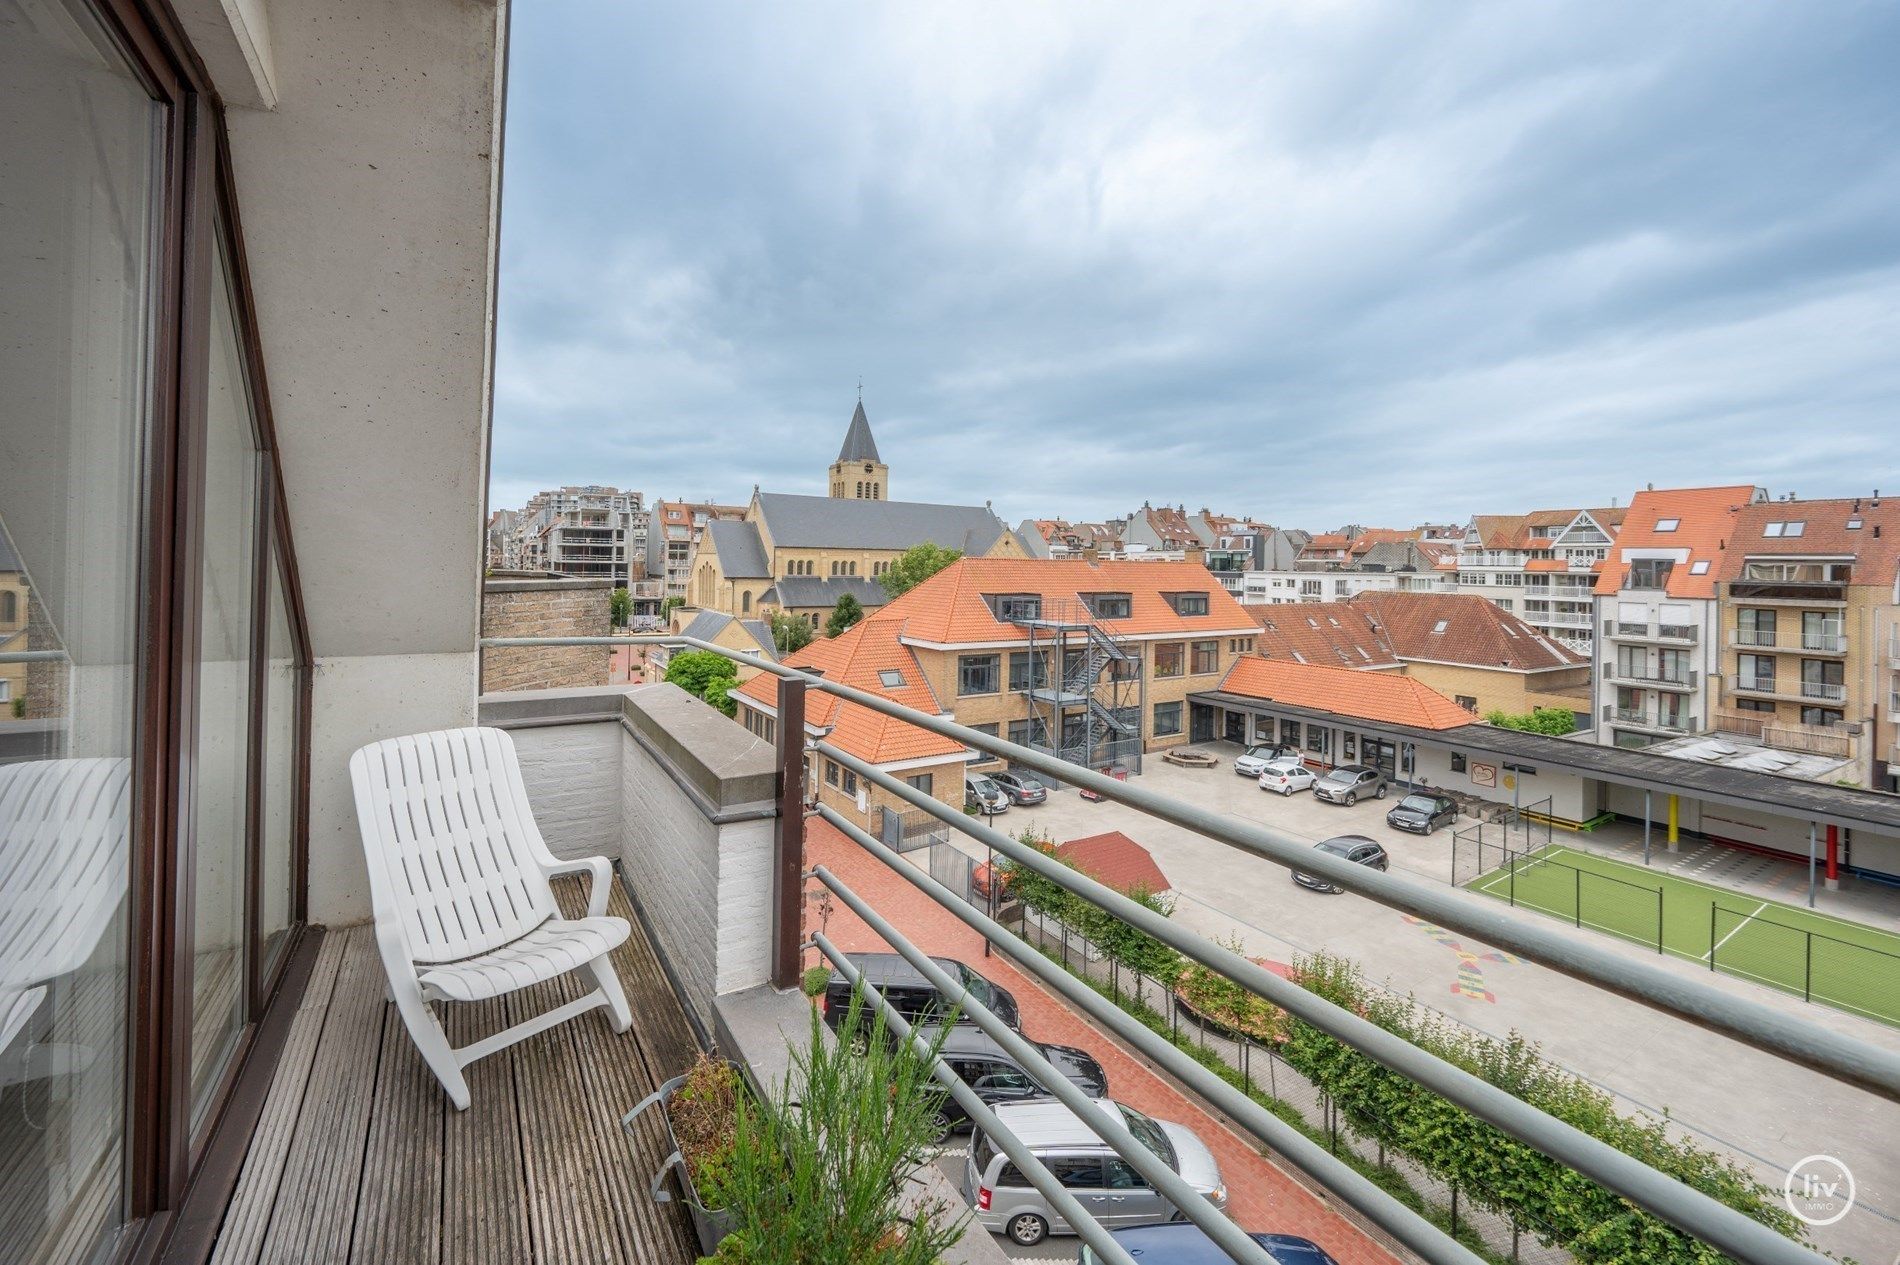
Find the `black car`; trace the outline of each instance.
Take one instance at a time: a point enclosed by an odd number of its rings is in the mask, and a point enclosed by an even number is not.
[[[1048,787],[1033,775],[1009,771],[990,773],[988,778],[1000,788],[1013,804],[1020,806],[1043,803],[1048,797]]]
[[[927,1023],[942,1016],[949,1008],[937,990],[905,959],[894,953],[866,953],[849,955],[853,965],[909,1023]],[[931,962],[962,984],[975,1000],[1014,1028],[1018,1026],[1018,1006],[1013,996],[965,964],[950,958],[931,958]],[[823,1000],[825,1022],[836,1032],[840,1029],[851,1006],[852,987],[842,974],[833,970]],[[875,1016],[867,1009],[863,1014],[860,1042],[869,1031]]]
[[[951,1028],[940,1051],[944,1060],[987,1104],[1049,1097],[1049,1091],[1017,1060],[986,1033],[971,1025],[959,1024]],[[1073,1047],[1030,1041],[1031,1045],[1070,1081],[1090,1097],[1101,1098],[1108,1094],[1106,1075],[1098,1061],[1086,1051]],[[953,1099],[947,1099],[941,1113],[947,1130],[969,1125],[968,1115]],[[936,1031],[928,1027],[918,1029],[924,1040],[935,1040]]]
[[[1407,795],[1389,811],[1386,820],[1388,825],[1396,829],[1430,836],[1439,826],[1454,823],[1459,813],[1458,803],[1448,796],[1437,793],[1415,792]]]
[[[1314,846],[1319,851],[1382,871],[1389,869],[1389,856],[1381,844],[1365,836],[1343,835],[1322,842]],[[1295,870],[1291,876],[1296,883],[1315,891],[1336,893],[1342,889],[1314,876]]]

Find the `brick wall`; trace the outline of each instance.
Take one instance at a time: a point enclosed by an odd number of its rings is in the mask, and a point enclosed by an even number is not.
[[[611,581],[603,580],[539,579],[489,579],[483,587],[482,636],[491,637],[609,636]],[[483,653],[481,692],[600,686],[610,684],[610,648],[604,647],[547,647],[490,649]]]

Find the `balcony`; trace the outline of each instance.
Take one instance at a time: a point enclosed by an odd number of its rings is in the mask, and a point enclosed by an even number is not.
[[[1758,631],[1745,631],[1738,628],[1729,633],[1730,648],[1759,653],[1794,653],[1814,655],[1845,655],[1849,647],[1847,637],[1842,633],[1801,631],[1792,638],[1778,637],[1774,633]]]
[[[1438,1263],[1472,1259],[1443,1234],[1297,1130],[1234,1079],[1223,1077],[970,903],[972,854],[946,842],[954,834],[1053,883],[1356,1050],[1379,1037],[1363,1019],[1136,904],[835,745],[822,733],[788,752],[783,742],[804,727],[781,723],[775,750],[669,685],[634,691],[484,698],[483,721],[513,727],[544,832],[590,850],[617,849],[623,878],[643,915],[655,957],[668,965],[686,1016],[721,1034],[721,1048],[748,1061],[786,1059],[786,1035],[800,1029],[809,1008],[796,994],[776,993],[761,981],[792,978],[814,950],[843,969],[851,952],[887,944],[924,972],[933,953],[976,963],[1018,994],[1041,1039],[1093,1047],[1111,1032],[1181,1087],[1174,1116],[1213,1130],[1219,1112],[1251,1145],[1221,1152],[1236,1201],[1259,1186],[1278,1220],[1303,1214],[1312,1194],[1263,1162],[1254,1175],[1252,1143],[1331,1192],[1331,1212],[1348,1218],[1333,1251],[1358,1257],[1395,1251]],[[1536,961],[1563,959],[1569,974],[1665,1010],[1690,1005],[1699,1023],[1778,1053],[1786,1026],[1765,1022],[1753,1004],[1583,939],[1520,920],[1467,894],[1338,862],[1297,841],[1112,778],[850,688],[778,666],[747,663],[776,678],[777,715],[801,716],[810,690],[957,741],[1070,789],[1082,789],[1235,850],[1238,863],[1295,866],[1379,903],[1397,904],[1460,935]],[[1385,1042],[1378,1057],[1395,1071],[1626,1195],[1642,1170],[1598,1163],[1596,1152],[1524,1101],[1490,1091],[1414,1046]],[[1740,1259],[1808,1259],[1752,1221],[1674,1183],[1666,1198],[1642,1205]],[[775,810],[802,801],[795,771],[807,756],[851,772],[872,808],[817,783],[819,802],[787,817]],[[698,743],[733,736],[755,762],[751,792],[719,788],[726,765],[709,757],[698,771],[682,766]],[[1013,1036],[951,980],[926,976],[998,1042]],[[1231,1220],[1190,1194],[1177,1205],[1211,1232],[1261,1218],[1242,1209]],[[1140,1100],[1153,1073],[1120,1059],[1115,1094]],[[976,1229],[947,1261],[998,1260],[995,1240]],[[1090,1215],[1077,1208],[1084,1240],[1105,1260],[1117,1259]],[[677,1032],[669,1054],[645,1057],[655,1079],[690,1048]],[[911,819],[929,831],[930,861],[898,854],[912,845]],[[630,644],[728,651],[675,637],[621,638]],[[1024,1176],[1052,1200],[1063,1192],[1051,1174],[1032,1166]],[[619,1177],[620,1207],[645,1200],[636,1173]],[[790,792],[757,775],[761,765],[793,772]],[[1104,1141],[1144,1174],[1142,1153],[1105,1134]],[[594,1077],[585,1060],[568,1060],[557,1073]],[[1024,1065],[1048,1075],[1059,1099],[1068,1083],[1037,1062]],[[1784,1054],[1827,1069],[1805,1044]],[[677,701],[662,733],[650,710]],[[1644,718],[1644,728],[1685,733],[1687,728]],[[1237,1241],[1229,1256],[1266,1265]],[[520,639],[485,641],[490,648],[546,643]],[[890,832],[880,801],[906,823]],[[1503,1224],[1495,1250],[1508,1252],[1510,1226]],[[987,1109],[959,1088],[958,1105]],[[603,1134],[588,1144],[616,1155]],[[806,874],[795,888],[774,876]],[[938,860],[961,860],[955,875]],[[373,971],[357,987],[376,988]]]
[[[1631,667],[1613,663],[1606,666],[1606,670],[1611,681],[1637,688],[1658,689],[1679,692],[1692,692],[1699,686],[1700,673],[1693,669],[1666,672],[1662,670],[1645,667]]]
[[[1738,580],[1728,583],[1728,598],[1751,603],[1796,606],[1845,605],[1847,585],[1843,582]]]
[[[1653,713],[1643,708],[1628,708],[1606,705],[1604,712],[1606,720],[1619,726],[1637,728],[1652,732],[1676,735],[1691,734],[1701,731],[1699,723],[1693,716],[1662,713]]]
[[[1609,640],[1632,641],[1671,645],[1695,645],[1699,640],[1698,629],[1692,625],[1653,624],[1605,620],[1602,629],[1603,636]]]

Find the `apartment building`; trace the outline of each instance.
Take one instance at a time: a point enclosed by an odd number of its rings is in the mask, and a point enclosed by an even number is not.
[[[1126,526],[1125,520],[1112,520],[1105,522],[1071,522],[1061,519],[1025,519],[1015,531],[1031,557],[1062,558],[1089,556],[1111,558],[1120,556],[1122,549],[1122,534]]]
[[[1900,701],[1897,574],[1900,570],[1900,504],[1875,496],[1832,500],[1774,500],[1746,505],[1737,514],[1718,573],[1723,663],[1714,719],[1716,729],[1758,739],[1766,746],[1847,758],[1853,779],[1866,786],[1890,787],[1897,740],[1895,701]]]
[[[888,604],[836,639],[823,639],[785,661],[794,666],[817,666],[832,678],[1095,768],[1115,764],[1138,772],[1142,754],[1186,741],[1186,699],[1191,690],[1212,688],[1238,658],[1252,652],[1258,627],[1202,566],[1191,563],[965,558]],[[964,766],[997,767],[987,758],[856,706],[827,699],[823,715],[807,715],[813,730],[842,733],[855,753],[949,802],[961,803]],[[821,798],[870,822],[885,803],[874,790],[819,769]],[[755,680],[738,691],[742,719],[757,733],[774,717],[772,682]]]
[[[646,551],[648,579],[661,584],[661,597],[686,600],[695,562],[709,525],[714,522],[744,519],[747,507],[703,502],[656,500],[650,509]]]
[[[607,579],[624,586],[645,575],[649,521],[641,493],[598,484],[539,491],[519,512],[512,513],[513,555],[512,567],[547,571],[580,578]]]
[[[1765,490],[1747,484],[1705,488],[1640,491],[1633,499],[1597,576],[1593,609],[1599,635],[1594,654],[1599,741],[1635,748],[1709,729],[1723,661],[1718,582],[1743,509],[1766,499]]]
[[[1520,617],[1547,636],[1561,641],[1587,656],[1592,652],[1595,582],[1627,511],[1615,508],[1539,510],[1519,515],[1478,515],[1466,523],[1450,573],[1456,591],[1482,596]]]
[[[1450,554],[1450,546],[1408,538],[1389,540],[1363,537],[1344,545],[1341,563],[1316,568],[1296,561],[1286,566],[1286,548],[1275,550],[1283,564],[1279,568],[1250,571],[1241,576],[1240,599],[1248,605],[1270,605],[1314,601],[1344,601],[1364,592],[1428,593],[1450,591],[1451,584],[1443,569]]]

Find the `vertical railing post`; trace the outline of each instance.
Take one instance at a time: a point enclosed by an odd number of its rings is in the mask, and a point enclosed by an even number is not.
[[[805,819],[803,797],[803,772],[805,725],[805,681],[794,678],[780,678],[777,687],[777,816],[774,845],[775,919],[773,946],[772,981],[775,988],[790,989],[799,985],[804,887]]]

